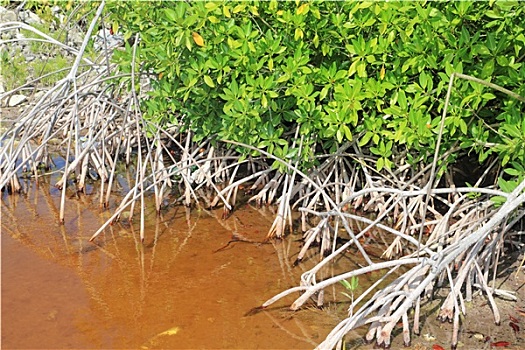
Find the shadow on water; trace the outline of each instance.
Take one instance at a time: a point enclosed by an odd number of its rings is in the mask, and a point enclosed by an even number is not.
[[[145,243],[140,243],[137,225],[114,224],[92,243],[88,242],[90,237],[111,214],[100,210],[96,190],[89,195],[71,195],[67,205],[65,225],[58,225],[59,192],[41,179],[38,187],[33,183],[27,195],[8,195],[2,192],[2,348],[246,348],[312,348],[320,342],[346,313],[347,304],[333,301],[341,299],[340,289],[325,292],[326,310],[307,307],[294,313],[287,309],[296,294],[262,311],[250,314],[251,310],[281,291],[297,284],[301,275],[317,258],[292,268],[299,249],[297,234],[270,244],[229,241],[240,236],[251,241],[262,241],[272,223],[273,214],[247,206],[238,210],[227,220],[221,220],[222,211],[188,211],[182,207],[168,209],[158,218],[152,210],[147,213]],[[348,259],[340,259],[338,268],[350,268],[353,263]]]

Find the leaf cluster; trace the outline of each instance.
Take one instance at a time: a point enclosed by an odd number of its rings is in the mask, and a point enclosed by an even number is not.
[[[343,143],[357,138],[359,145],[378,158],[377,169],[390,168],[401,154],[410,163],[427,162],[433,155],[449,78],[453,72],[468,74],[505,87],[523,96],[525,92],[524,80],[525,36],[524,8],[516,1],[460,2],[382,2],[364,1],[324,2],[308,1],[274,2],[160,2],[154,4],[138,1],[110,2],[110,11],[127,39],[139,32],[138,67],[154,76],[154,89],[142,106],[146,117],[159,123],[179,123],[194,130],[197,140],[210,136],[251,144],[282,158],[298,155],[293,137],[297,128],[305,141],[305,150],[301,154],[304,166],[309,166],[316,150],[333,151]],[[494,154],[500,157],[502,164],[514,161],[525,164],[525,124],[522,104],[479,84],[457,80],[445,122],[442,144],[444,151],[456,147],[475,154],[481,162]],[[123,70],[130,70],[132,50],[129,46],[115,57]],[[452,161],[460,153],[452,153],[447,161]]]

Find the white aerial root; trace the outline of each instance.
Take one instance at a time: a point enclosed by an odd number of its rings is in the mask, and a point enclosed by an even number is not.
[[[129,179],[130,192],[121,203],[112,220],[118,220],[125,207],[130,213],[128,219],[133,220],[134,208],[139,207],[141,224],[140,237],[144,238],[144,200],[145,188],[154,193],[156,210],[160,211],[166,197],[170,195],[168,190],[177,183],[187,206],[199,202],[194,187],[205,186],[212,188],[227,210],[231,210],[236,200],[237,187],[233,187],[228,194],[224,195],[216,185],[220,177],[232,182],[235,177],[230,167],[238,161],[238,156],[224,156],[222,151],[214,151],[212,146],[208,156],[208,162],[202,164],[202,158],[209,148],[209,141],[197,145],[191,139],[191,134],[181,134],[176,121],[169,131],[142,118],[139,107],[139,97],[134,83],[143,79],[143,73],[135,71],[136,64],[132,64],[131,74],[126,75],[117,73],[114,65],[108,65],[110,52],[105,50],[102,64],[85,59],[84,54],[92,32],[101,17],[104,6],[102,1],[88,29],[81,47],[77,49],[66,45],[23,23],[13,22],[0,24],[0,32],[21,29],[29,30],[43,38],[47,42],[76,56],[69,74],[45,92],[35,104],[24,111],[0,137],[2,141],[0,152],[0,188],[15,192],[25,191],[19,180],[21,172],[30,173],[37,181],[41,170],[51,168],[57,154],[65,160],[61,178],[55,185],[62,190],[61,208],[58,219],[63,223],[66,189],[84,191],[90,176],[100,180],[100,205],[106,208],[110,206],[110,195],[115,184],[115,172],[119,163],[134,168],[134,179]],[[127,97],[117,94],[125,89],[121,82],[123,78],[130,80],[133,87]],[[8,96],[29,84],[37,84],[42,76],[0,96]],[[155,130],[153,138],[145,137],[147,131]],[[136,59],[136,39],[133,51],[133,63]],[[247,181],[240,178],[233,183],[241,184]],[[88,63],[80,71],[80,62]],[[141,204],[135,206],[137,199]]]
[[[457,322],[458,315],[465,312],[460,290],[470,283],[468,288],[481,287],[488,297],[494,312],[495,322],[499,323],[499,315],[492,296],[496,291],[488,286],[483,268],[491,268],[491,264],[484,264],[493,255],[485,253],[490,251],[491,245],[484,242],[497,231],[501,232],[502,225],[509,231],[510,227],[504,223],[525,200],[525,180],[508,196],[505,204],[477,223],[474,227],[460,226],[455,230],[435,234],[421,249],[418,256],[417,252],[391,261],[373,263],[368,266],[321,281],[316,280],[316,273],[342,250],[336,251],[311,269],[303,274],[300,287],[295,287],[281,293],[262,305],[265,307],[290,294],[299,291],[304,293],[292,304],[291,309],[295,310],[303,305],[313,295],[336,282],[376,270],[387,269],[387,274],[391,274],[402,265],[414,266],[374,295],[355,312],[356,306],[374,289],[371,288],[353,302],[350,308],[354,309],[354,314],[340,323],[317,348],[321,349],[332,348],[351,330],[365,324],[371,325],[365,340],[371,341],[375,339],[380,346],[390,346],[391,331],[401,319],[403,323],[403,338],[406,345],[411,341],[407,326],[409,312],[412,308],[416,312],[414,328],[418,334],[419,328],[419,304],[422,298],[430,296],[438,277],[443,274],[448,275],[449,284],[453,286],[441,309],[440,320]],[[312,239],[314,233],[320,232],[326,227],[328,216],[320,214],[323,218],[315,228],[310,230],[308,240]],[[398,232],[398,237],[417,245],[417,240]],[[457,326],[454,330],[454,341],[453,346],[457,345]],[[513,295],[499,290],[497,294]],[[463,209],[458,204],[456,214]],[[460,238],[448,242],[454,235]],[[524,212],[518,212],[519,217],[523,216]],[[456,260],[461,256],[465,256],[460,261]],[[355,236],[360,237],[363,231]],[[452,275],[451,270],[457,271]],[[389,232],[396,231],[389,228]]]
[[[318,347],[323,350],[341,346],[345,335],[357,327],[368,324],[370,328],[366,336],[367,341],[375,340],[378,346],[390,347],[393,327],[401,320],[403,327],[403,340],[406,346],[410,344],[409,313],[413,310],[413,331],[418,335],[421,301],[431,296],[435,287],[441,287],[448,282],[449,294],[442,305],[438,318],[453,323],[452,348],[457,348],[460,314],[466,314],[465,301],[471,300],[473,287],[481,289],[487,297],[493,311],[495,324],[499,324],[500,316],[493,295],[497,294],[512,298],[513,294],[491,288],[489,278],[496,276],[499,256],[507,237],[512,235],[511,230],[525,214],[519,207],[525,202],[525,180],[519,184],[511,194],[504,194],[489,188],[477,188],[481,183],[481,179],[471,188],[436,188],[435,174],[441,137],[454,77],[458,77],[486,85],[503,92],[521,101],[525,99],[507,90],[469,76],[453,73],[451,78],[444,108],[436,150],[426,185],[420,186],[428,167],[418,173],[407,176],[408,167],[391,174],[385,179],[371,174],[369,170],[373,171],[373,162],[365,162],[357,147],[354,157],[361,161],[364,178],[360,185],[361,190],[348,194],[331,210],[320,212],[305,207],[299,209],[319,218],[317,226],[308,230],[305,235],[305,246],[298,256],[300,260],[312,242],[323,240],[326,232],[336,232],[338,225],[343,224],[349,236],[348,241],[325,258],[314,267],[302,275],[300,286],[284,291],[264,303],[263,308],[290,294],[299,291],[303,294],[292,303],[291,309],[295,310],[303,305],[310,297],[337,282],[374,270],[386,269],[385,276],[391,275],[402,265],[413,265],[385,288],[379,289],[363,306],[358,304],[378,286],[378,281],[350,304],[350,316],[338,324]],[[353,244],[358,244],[358,239],[375,226],[395,236],[383,255],[390,258],[401,255],[401,257],[387,262],[368,262],[368,266],[319,281],[316,275],[322,267]],[[375,208],[379,214],[373,222],[356,234],[349,229],[347,219],[366,221],[362,217],[341,212],[347,203],[353,203],[355,208],[364,206],[365,210]],[[506,197],[506,202],[499,208],[495,208],[489,197],[496,195]],[[448,208],[443,215],[428,204],[438,201]],[[380,222],[389,217],[397,221],[393,228]],[[326,181],[313,188],[320,191],[331,184]],[[422,239],[426,228],[431,232],[427,239]],[[418,230],[419,239],[411,238]],[[410,244],[414,245],[405,254],[404,251]],[[467,193],[473,194],[476,199],[469,199]],[[427,221],[427,216],[434,216],[432,220]],[[462,290],[466,290],[466,298],[463,297]],[[364,204],[365,195],[370,199]],[[339,178],[335,175],[336,187]]]
[[[375,270],[386,270],[385,276],[352,302],[349,308],[353,313],[338,325],[317,348],[322,349],[335,347],[348,332],[357,327],[367,324],[371,327],[365,339],[369,341],[376,340],[378,345],[389,347],[392,329],[401,320],[403,327],[403,342],[410,344],[409,314],[414,309],[413,332],[419,334],[420,303],[430,297],[435,287],[442,286],[445,280],[451,288],[438,317],[443,321],[454,322],[453,347],[457,345],[460,313],[465,313],[464,299],[461,293],[463,288],[469,291],[466,300],[470,300],[472,288],[481,288],[488,299],[494,313],[495,323],[499,323],[499,314],[492,295],[497,292],[489,286],[488,273],[494,274],[496,251],[500,251],[505,236],[525,213],[516,209],[525,201],[525,181],[510,194],[491,189],[472,187],[422,189],[412,186],[408,190],[406,183],[399,182],[399,188],[387,187],[381,181],[374,181],[370,186],[346,195],[333,209],[323,212],[303,207],[298,210],[319,219],[317,224],[305,232],[305,244],[298,256],[299,263],[313,242],[322,242],[326,236],[333,237],[340,227],[345,227],[348,234],[347,242],[337,248],[333,246],[332,253],[302,275],[300,286],[287,290],[272,298],[261,306],[266,307],[288,295],[299,291],[303,294],[292,303],[291,310],[298,309],[313,296],[321,293],[324,289],[337,282]],[[392,243],[385,252],[389,258],[399,257],[391,261],[381,262],[369,262],[367,266],[320,281],[317,277],[320,269],[361,239],[371,229],[378,229],[393,236]],[[361,214],[352,214],[342,210],[347,204],[369,196],[382,197],[383,208],[374,221]],[[434,201],[439,200],[449,208],[444,213],[428,210],[436,219],[422,222],[419,209],[425,195],[430,195]],[[386,276],[393,275],[403,265],[412,267],[384,288],[370,295]],[[501,208],[495,208],[489,198],[496,195],[508,198]],[[415,237],[422,226],[432,227],[426,239],[420,241]],[[350,222],[364,222],[367,226],[356,233],[352,231]],[[385,223],[393,216],[399,218],[400,224],[392,226]],[[311,187],[311,191],[321,191],[321,186],[327,186],[327,181]],[[453,203],[448,202],[443,196],[455,194]],[[506,291],[497,291],[498,295],[513,296]],[[364,298],[371,298],[357,310]],[[480,196],[471,200],[468,193]],[[383,187],[373,187],[380,183]]]

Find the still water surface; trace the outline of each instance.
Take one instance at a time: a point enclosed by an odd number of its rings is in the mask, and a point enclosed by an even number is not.
[[[221,219],[221,211],[188,211],[184,208],[170,208],[159,219],[151,211],[147,216],[145,243],[139,243],[137,225],[114,224],[92,244],[87,240],[110,215],[98,208],[98,194],[74,196],[68,200],[65,226],[57,223],[60,193],[45,183],[38,187],[33,184],[29,194],[9,196],[2,192],[2,258],[2,347],[6,349],[95,348],[111,349],[196,348],[275,348],[287,349],[312,348],[323,340],[345,311],[345,304],[334,304],[329,312],[307,307],[295,313],[287,310],[295,295],[272,306],[269,310],[246,316],[247,312],[283,290],[296,285],[300,276],[311,264],[292,265],[299,248],[298,236],[291,235],[288,239],[270,244],[234,243],[221,250],[236,234],[251,240],[262,241],[271,225],[273,214],[245,206],[225,221]]]

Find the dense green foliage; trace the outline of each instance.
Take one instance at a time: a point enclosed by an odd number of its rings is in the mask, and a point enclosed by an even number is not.
[[[297,150],[291,149],[295,130],[299,127],[310,152],[302,152],[305,166],[312,158],[314,145],[330,152],[343,142],[358,137],[360,147],[379,157],[378,168],[391,167],[395,157],[402,155],[411,163],[428,160],[432,155],[451,72],[468,74],[502,86],[525,96],[525,20],[525,7],[516,1],[462,2],[277,2],[167,2],[117,1],[109,4],[109,10],[127,38],[140,33],[137,67],[154,74],[154,90],[143,106],[146,116],[154,121],[183,123],[193,129],[197,139],[213,135],[220,139],[236,140],[264,149],[280,157],[294,156]],[[513,160],[525,165],[525,120],[521,103],[476,83],[457,79],[454,85],[442,146],[444,151],[459,146],[469,152],[473,149],[482,162],[492,153],[498,154],[503,164]],[[129,71],[132,60],[132,48],[128,47],[116,57],[122,68]],[[448,159],[453,160],[460,152],[454,152]]]

